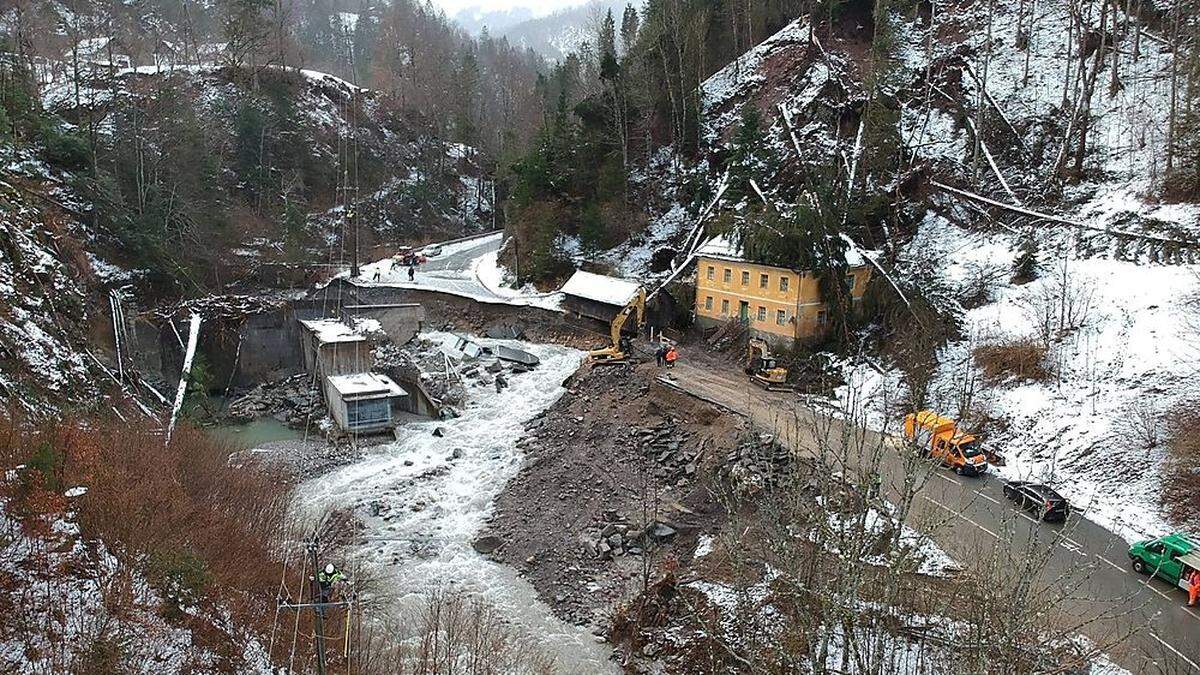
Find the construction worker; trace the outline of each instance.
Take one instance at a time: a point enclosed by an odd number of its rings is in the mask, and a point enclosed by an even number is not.
[[[673,345],[671,345],[664,356],[664,359],[668,368],[673,368],[678,357],[678,353],[677,348]]]
[[[336,582],[345,580],[346,576],[331,563],[329,563],[317,574],[317,579],[319,590],[319,602],[326,603],[330,601],[333,586]]]
[[[1188,578],[1189,583],[1188,598],[1188,606],[1194,607],[1200,599],[1200,570],[1192,570]]]
[[[408,269],[408,278],[410,282],[414,281],[415,277],[415,262],[410,262]]]
[[[669,350],[669,345],[663,341],[659,346],[656,352],[656,365],[661,368],[664,364],[666,355]]]

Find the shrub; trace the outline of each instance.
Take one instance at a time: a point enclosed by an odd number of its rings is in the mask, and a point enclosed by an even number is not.
[[[193,605],[216,601],[229,609],[235,620],[261,630],[268,628],[282,571],[277,555],[285,530],[289,490],[278,477],[257,466],[229,466],[230,448],[188,425],[179,426],[167,446],[160,431],[148,423],[128,423],[91,420],[85,423],[67,420],[34,430],[0,416],[0,456],[12,466],[26,464],[28,477],[11,495],[15,513],[48,513],[65,508],[61,488],[84,484],[88,492],[72,501],[83,537],[102,540],[126,565],[144,561],[143,572],[170,602]],[[44,478],[58,476],[52,486]],[[29,519],[29,524],[48,519]]]
[[[1192,403],[1180,407],[1168,413],[1165,423],[1169,455],[1164,465],[1164,484],[1161,496],[1162,505],[1172,520],[1177,523],[1194,523],[1200,520],[1200,404]]]
[[[982,372],[985,379],[989,384],[996,384],[1010,379],[1023,380],[1044,381],[1052,375],[1046,365],[1047,347],[1042,343],[1032,338],[1021,338],[1010,342],[985,345],[976,348],[973,352],[975,362]]]
[[[40,131],[43,158],[52,165],[71,170],[79,170],[84,169],[89,165],[90,151],[87,141],[78,135],[63,131],[51,122],[45,122]]]

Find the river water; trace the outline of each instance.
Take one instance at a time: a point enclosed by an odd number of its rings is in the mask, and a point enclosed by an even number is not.
[[[483,557],[470,546],[489,516],[495,498],[520,468],[523,454],[516,446],[526,422],[555,402],[565,392],[561,383],[579,367],[583,353],[565,347],[505,342],[537,355],[542,362],[534,371],[508,376],[510,386],[497,394],[491,386],[470,388],[469,399],[457,419],[411,423],[402,428],[402,440],[369,449],[361,460],[310,481],[299,490],[301,508],[314,520],[328,509],[350,508],[366,527],[366,542],[357,552],[359,561],[394,594],[397,611],[418,606],[425,591],[436,588],[455,588],[483,596],[556,660],[561,673],[616,672],[607,648],[587,630],[556,619],[548,606],[538,600],[532,586],[512,569]],[[424,336],[450,343],[455,338],[442,332]],[[494,345],[500,341],[478,339],[479,344]],[[432,434],[439,426],[443,431],[441,438]]]

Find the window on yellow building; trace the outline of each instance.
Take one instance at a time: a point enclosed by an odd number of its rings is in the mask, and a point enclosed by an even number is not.
[[[711,281],[715,279],[715,266],[707,266],[706,278]]]
[[[776,321],[777,325],[785,325],[787,321],[787,316],[785,310],[777,310],[776,315]]]
[[[760,306],[758,309],[757,320],[760,322],[765,322],[767,319],[767,311],[766,307]]]
[[[848,290],[852,292],[854,290],[856,283],[856,276],[852,273],[846,275],[846,285]]]
[[[787,292],[789,289],[789,278],[785,276],[781,276],[779,280],[779,292]]]
[[[828,315],[826,310],[819,310],[817,314],[817,323],[822,326],[826,325],[828,320]]]
[[[721,314],[727,316],[729,313],[729,302],[726,298],[721,301]]]
[[[749,286],[750,282],[750,273],[747,271],[743,271],[741,275],[741,284],[744,286]]]
[[[768,274],[760,274],[760,285],[759,283],[761,289],[767,289],[769,284],[769,278]]]
[[[732,278],[732,270],[729,268],[725,268],[723,274],[723,281],[726,283],[730,283]]]
[[[711,311],[713,307],[714,301],[713,296],[708,296],[705,300],[705,311]]]

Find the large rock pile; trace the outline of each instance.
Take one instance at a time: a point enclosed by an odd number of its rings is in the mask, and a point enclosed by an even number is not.
[[[737,493],[747,497],[791,485],[796,477],[796,465],[793,453],[782,445],[770,434],[752,434],[742,439],[737,446],[729,451],[720,466],[721,475],[726,478]]]
[[[678,421],[669,416],[654,427],[635,429],[633,433],[637,445],[643,454],[655,461],[658,467],[655,471],[655,476],[659,481],[678,486],[683,486],[697,477],[703,446],[688,448],[691,437],[691,433],[679,429]]]
[[[669,542],[678,533],[674,526],[659,521],[653,521],[641,527],[634,526],[629,522],[627,517],[613,509],[606,509],[599,524],[585,533],[584,542],[586,553],[592,557],[604,560],[608,560],[625,555],[640,555],[647,549],[657,544]]]
[[[248,392],[236,398],[229,404],[226,414],[232,420],[238,422],[248,422],[258,418],[270,416],[292,427],[303,428],[311,421],[315,422],[323,417],[325,413],[320,390],[311,384],[311,376],[307,374],[299,374],[274,382],[259,384]]]

